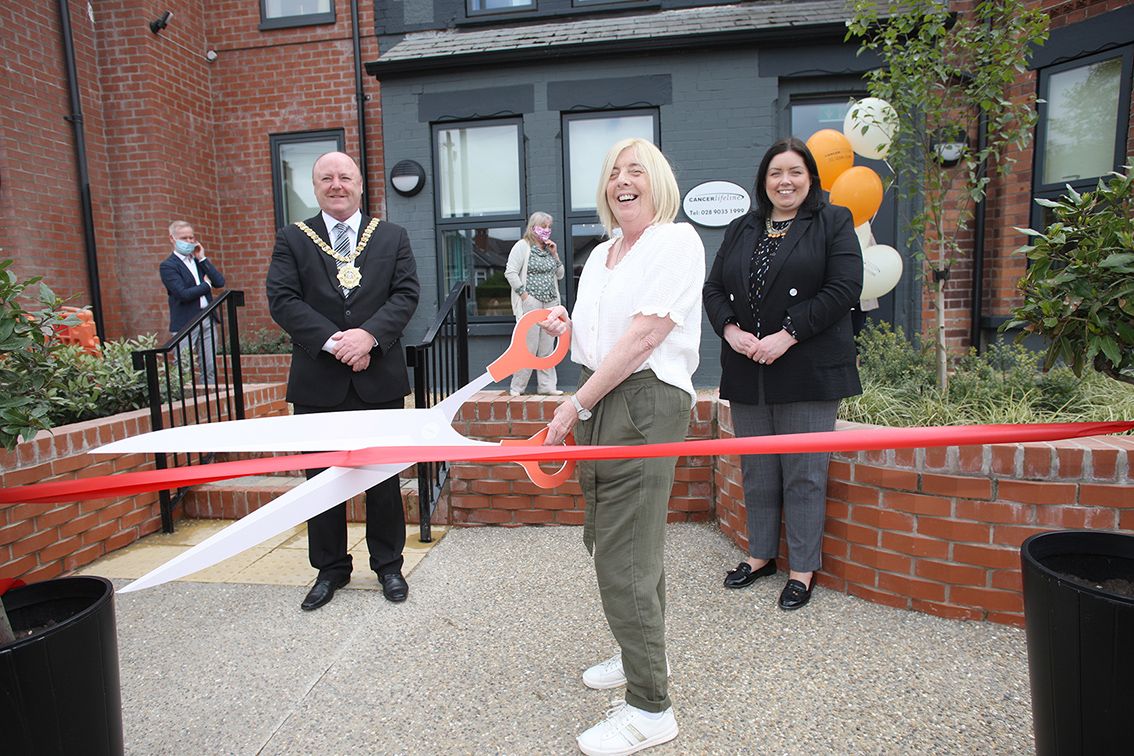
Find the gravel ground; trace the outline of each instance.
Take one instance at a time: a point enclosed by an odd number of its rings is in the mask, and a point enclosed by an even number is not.
[[[117,597],[125,740],[130,754],[381,754],[576,754],[574,736],[594,723],[621,690],[592,691],[581,686],[580,671],[616,651],[601,611],[592,567],[576,527],[452,529],[410,576],[411,598],[403,605],[388,604],[376,591],[345,591],[316,613],[299,611],[303,589],[279,586],[177,583]],[[670,525],[667,546],[667,622],[672,696],[681,735],[649,753],[858,754],[1004,754],[1033,752],[1024,631],[988,623],[951,621],[877,605],[817,588],[810,604],[800,612],[782,612],[774,605],[785,576],[759,581],[746,590],[726,591],[719,581],[744,556],[711,525]]]

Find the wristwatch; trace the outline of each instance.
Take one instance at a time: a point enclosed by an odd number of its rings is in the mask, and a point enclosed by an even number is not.
[[[592,416],[592,412],[588,409],[584,408],[579,401],[576,395],[572,394],[570,399],[576,410],[580,421],[584,421],[589,420]]]

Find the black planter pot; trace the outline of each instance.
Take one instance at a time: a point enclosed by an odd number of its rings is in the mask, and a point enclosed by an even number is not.
[[[1134,746],[1129,722],[1134,713],[1134,598],[1099,587],[1106,580],[1134,581],[1134,536],[1100,531],[1058,531],[1031,536],[1021,546],[1024,604],[1036,752],[1041,756],[1083,754],[1128,754]]]
[[[45,625],[51,626],[0,648],[0,752],[15,754],[123,754],[123,740],[118,655],[112,583],[103,577],[77,576],[36,583],[9,592],[2,597],[15,633]]]

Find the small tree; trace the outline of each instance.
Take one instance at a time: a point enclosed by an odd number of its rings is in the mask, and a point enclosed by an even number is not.
[[[897,112],[898,125],[887,156],[900,194],[920,203],[920,209],[909,221],[910,242],[927,264],[935,295],[937,377],[943,391],[948,385],[945,315],[945,292],[952,266],[964,254],[957,237],[969,226],[975,205],[984,199],[992,170],[1005,174],[1013,161],[1007,153],[1011,147],[1023,148],[1029,142],[1035,121],[1034,94],[1012,99],[1009,92],[1025,69],[1031,46],[1042,43],[1047,38],[1047,18],[1040,10],[1028,8],[1021,0],[986,0],[972,3],[968,10],[955,16],[941,0],[902,0],[881,6],[870,0],[855,0],[846,38],[861,39],[860,51],[876,51],[884,64],[866,75],[870,94],[888,102]],[[982,139],[967,139],[978,120],[985,124]],[[958,155],[943,154],[937,146],[946,142],[957,145]]]
[[[1018,286],[1025,300],[1001,330],[1018,328],[1044,337],[1050,342],[1043,362],[1045,370],[1061,359],[1080,377],[1086,365],[1119,381],[1134,384],[1134,177],[1128,164],[1124,173],[1114,173],[1101,179],[1094,191],[1078,193],[1071,189],[1057,201],[1039,199],[1035,201],[1051,210],[1055,220],[1042,232],[1030,229],[1016,229],[1032,238],[1030,244],[1021,248],[1031,262]]]

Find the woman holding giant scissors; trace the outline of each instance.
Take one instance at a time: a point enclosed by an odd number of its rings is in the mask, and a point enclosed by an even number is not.
[[[704,247],[690,224],[673,224],[680,202],[676,180],[666,158],[648,140],[630,139],[615,143],[606,156],[597,193],[598,215],[612,238],[595,248],[582,271],[572,322],[572,359],[583,367],[575,395],[559,405],[549,426],[546,444],[560,443],[572,430],[579,444],[651,444],[685,440],[695,397],[691,376],[697,367],[701,319],[700,286],[705,272]],[[576,738],[583,753],[630,753],[674,739],[678,731],[668,693],[664,619],[665,597],[663,558],[665,527],[675,458],[579,462],[578,473],[586,504],[584,543],[593,556],[604,613],[621,652],[583,672],[583,683],[600,690],[626,684],[625,703],[612,709],[605,719]],[[566,332],[565,310],[557,306],[542,325],[555,336]]]

